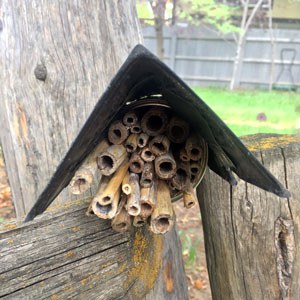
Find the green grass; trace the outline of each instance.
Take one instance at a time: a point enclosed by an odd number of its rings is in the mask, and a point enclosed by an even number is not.
[[[205,88],[195,87],[193,89],[219,116],[230,128],[237,136],[241,136],[250,134],[261,133],[295,134],[300,123],[300,93],[291,92],[267,91],[236,91],[232,92],[226,89],[214,88]],[[263,113],[267,116],[265,121],[257,120],[257,115]]]

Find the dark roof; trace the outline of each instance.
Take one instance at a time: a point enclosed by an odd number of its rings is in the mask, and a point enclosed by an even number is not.
[[[44,211],[64,188],[68,185],[76,170],[87,156],[91,153],[98,143],[103,138],[108,125],[128,101],[137,100],[145,96],[161,94],[176,113],[190,122],[191,126],[207,141],[209,149],[209,160],[208,164],[211,169],[233,185],[237,184],[232,171],[244,180],[281,197],[290,197],[289,193],[283,186],[252,154],[216,114],[172,71],[162,62],[141,45],[137,45],[117,73],[96,105],[91,114],[46,187],[27,216],[26,221],[32,220],[36,216]]]

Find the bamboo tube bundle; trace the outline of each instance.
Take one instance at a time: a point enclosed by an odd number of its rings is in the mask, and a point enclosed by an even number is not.
[[[92,215],[104,219],[111,219],[111,225],[114,230],[122,233],[129,230],[133,227],[148,226],[151,231],[156,234],[163,234],[171,229],[175,221],[175,216],[171,200],[176,200],[181,195],[184,207],[189,208],[193,206],[197,200],[194,187],[203,173],[203,167],[207,161],[205,142],[193,132],[188,123],[161,106],[154,108],[128,111],[109,126],[107,133],[107,140],[103,140],[90,157],[85,160],[88,162],[93,161],[93,174],[98,172],[101,176],[98,190],[87,211],[87,215]],[[76,172],[72,182],[77,182],[72,189],[81,191],[83,182],[78,181]],[[84,163],[79,170],[82,175],[87,167]],[[92,180],[86,175],[86,181]]]

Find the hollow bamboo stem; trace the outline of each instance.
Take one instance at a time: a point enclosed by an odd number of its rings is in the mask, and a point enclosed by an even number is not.
[[[138,142],[137,138],[138,140],[138,134],[130,134],[126,141],[125,141],[124,145],[127,151],[127,152],[132,153],[136,150],[138,145],[137,140]]]
[[[138,123],[138,118],[137,114],[133,111],[130,111],[125,114],[123,118],[123,122],[126,126],[131,127],[136,124]]]
[[[144,168],[142,172],[141,177],[140,183],[141,187],[149,187],[151,186],[153,182],[154,170],[153,164],[152,162],[148,162],[144,164]]]
[[[131,127],[130,128],[130,132],[133,134],[140,134],[142,131],[141,125],[137,123],[138,124],[136,124]]]
[[[195,183],[196,182],[198,177],[201,170],[201,166],[199,161],[197,162],[191,162],[190,165],[191,181],[193,183]]]
[[[141,207],[141,209],[140,216],[145,219],[151,215],[155,206],[156,200],[156,185],[154,181],[152,185],[153,186],[145,188],[143,186],[140,191]]]
[[[111,223],[111,225],[114,231],[121,233],[123,233],[130,230],[131,224],[131,217],[130,217],[125,209],[126,208],[122,208],[119,214],[115,216]]]
[[[192,185],[193,184],[189,184],[186,190],[183,191],[183,197],[184,207],[186,208],[190,208],[194,206],[196,204],[197,198],[195,191]]]
[[[110,204],[102,205],[99,201],[93,200],[92,208],[95,215],[96,214],[99,218],[106,219],[111,219],[116,215],[120,198],[120,188],[118,188],[114,194],[114,197]]]
[[[136,152],[134,153],[133,153],[130,159],[130,171],[134,173],[141,173],[144,169],[144,162],[140,155]]]
[[[127,156],[127,152],[125,147],[122,145],[112,145],[109,147],[98,156],[98,167],[100,171],[103,175],[108,176],[114,173],[125,160]]]
[[[131,187],[129,183],[129,172],[127,172],[122,182],[122,190],[124,194],[129,195],[131,192]]]
[[[154,163],[155,167],[155,171],[158,177],[159,177],[162,179],[168,179],[172,178],[175,174],[176,170],[176,163],[174,159],[172,154],[169,152],[170,153],[164,154],[156,158]]]
[[[128,170],[129,164],[128,159],[126,159],[116,172],[113,175],[111,179],[108,183],[103,192],[104,193],[98,194],[97,192],[97,201],[102,205],[106,205],[110,204],[113,200],[117,191],[118,191]]]
[[[151,216],[150,228],[153,233],[158,234],[163,234],[170,230],[174,223],[174,213],[171,201],[171,198],[169,188],[166,182],[162,180],[158,180],[157,191],[157,200],[156,205]]]
[[[164,135],[160,135],[156,136],[150,141],[149,146],[150,149],[154,155],[159,156],[168,152],[169,151],[170,143],[169,139]]]
[[[173,178],[171,179],[173,187],[180,191],[185,189],[189,185],[191,176],[189,163],[178,162],[176,172]]]
[[[90,155],[86,159],[75,173],[75,174],[70,182],[69,187],[72,194],[76,194],[78,195],[83,193],[90,188],[96,175],[97,169],[97,156],[102,152],[106,150],[109,146],[109,144],[106,139],[104,141],[103,139]]]
[[[137,140],[138,140],[137,143],[138,143],[138,147],[143,148],[147,145],[149,138],[149,136],[145,133],[140,133]]]
[[[168,120],[168,118],[166,112],[162,109],[153,108],[146,112],[143,117],[142,116],[141,123],[142,131],[150,136],[156,136],[162,134],[166,131]]]
[[[190,159],[194,161],[198,161],[202,156],[203,151],[201,146],[201,142],[199,137],[195,135],[191,135],[186,141],[185,147],[187,154],[190,158]]]
[[[176,143],[183,143],[188,138],[189,132],[189,127],[188,123],[181,119],[177,117],[172,117],[168,125],[167,131],[167,135],[171,142]]]
[[[141,227],[145,225],[146,224],[146,220],[144,219],[139,215],[137,217],[136,215],[133,219],[133,226],[137,227]]]
[[[144,147],[142,150],[141,154],[141,158],[146,162],[150,162],[154,160],[155,160],[156,157],[155,156],[152,152],[149,147]]]
[[[111,143],[116,145],[121,144],[127,139],[129,133],[127,129],[124,125],[121,120],[119,120],[115,122],[109,127],[108,134],[108,138]]]
[[[129,178],[129,182],[131,186],[132,190],[131,194],[128,195],[127,206],[127,210],[129,215],[135,216],[139,215],[141,210],[140,203],[140,194],[139,177],[137,174],[133,173],[131,173]]]
[[[179,152],[179,156],[181,161],[186,162],[190,161],[190,158],[187,153],[185,148],[181,148]]]

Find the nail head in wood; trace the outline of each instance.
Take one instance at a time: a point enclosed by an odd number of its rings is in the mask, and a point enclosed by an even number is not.
[[[47,69],[45,65],[43,64],[37,64],[37,65],[34,70],[34,74],[36,78],[37,79],[41,81],[45,81],[47,77]]]

